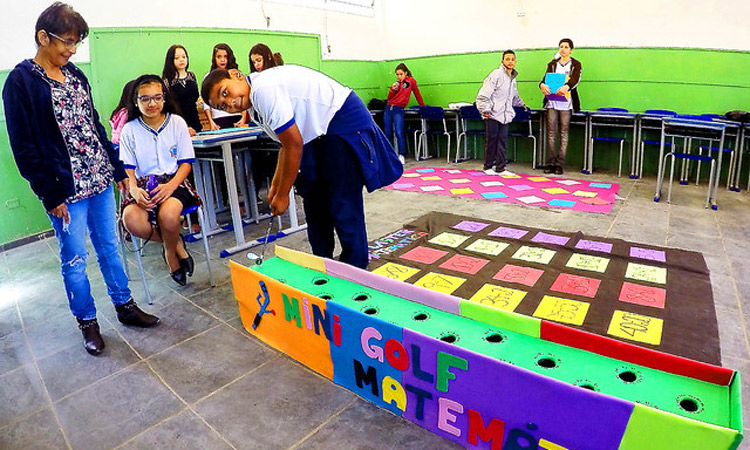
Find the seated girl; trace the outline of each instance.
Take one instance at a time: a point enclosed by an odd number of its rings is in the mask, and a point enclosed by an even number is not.
[[[175,114],[176,108],[158,75],[141,75],[135,82],[132,101],[128,102],[128,115],[131,120],[123,128],[120,139],[120,156],[129,178],[129,192],[123,197],[123,219],[126,229],[132,234],[143,239],[162,242],[165,260],[174,281],[184,287],[188,276],[192,276],[194,263],[186,248],[180,232],[180,215],[184,208],[200,203],[200,199],[187,179],[195,156],[187,125],[183,118]]]

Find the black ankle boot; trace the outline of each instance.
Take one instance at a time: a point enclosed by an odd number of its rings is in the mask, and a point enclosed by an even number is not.
[[[194,261],[192,257],[189,253],[187,249],[186,241],[184,235],[180,234],[180,237],[182,241],[184,250],[187,254],[187,258],[180,258],[179,261],[181,268],[183,268],[185,272],[188,277],[192,277],[194,270]],[[176,279],[174,280],[179,283],[181,283]]]
[[[122,324],[138,327],[146,328],[155,326],[160,322],[159,318],[145,312],[138,308],[134,300],[130,299],[127,303],[120,305],[115,305],[118,319]]]
[[[105,344],[100,333],[100,329],[96,318],[89,320],[84,320],[76,318],[79,324],[79,329],[82,331],[84,346],[87,352],[92,355],[97,355],[101,354],[105,346]]]

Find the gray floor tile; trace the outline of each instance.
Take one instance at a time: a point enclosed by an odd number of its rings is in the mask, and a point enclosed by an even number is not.
[[[32,360],[32,354],[27,344],[25,334],[21,331],[17,331],[0,337],[0,375],[27,363]]]
[[[744,359],[750,359],[750,350],[744,328],[742,324],[743,317],[739,313],[738,309],[733,311],[721,309],[717,309],[717,319],[719,327],[720,341],[722,358],[729,357]]]
[[[463,447],[447,439],[440,437],[365,400],[357,399],[354,403],[322,427],[313,435],[301,443],[296,450],[353,449],[412,450],[433,449],[462,449]]]
[[[240,332],[226,325],[221,325],[165,351],[153,357],[150,361],[152,367],[174,391],[188,403],[193,403],[231,382],[275,357],[275,353],[259,345]]]
[[[3,336],[20,331],[22,328],[21,318],[16,305],[16,301],[4,301],[0,306],[0,336]],[[8,282],[7,283],[3,283],[1,287],[8,289],[12,292],[16,292],[12,283]]]
[[[58,416],[73,448],[84,450],[107,449],[118,445],[140,433],[156,423],[178,412],[184,406],[159,380],[143,362],[135,366],[62,400],[55,405]]]
[[[0,428],[36,410],[49,405],[49,401],[35,365],[30,363],[4,374],[0,378]]]
[[[26,329],[26,334],[34,356],[38,359],[55,353],[66,348],[73,346],[81,346],[82,339],[82,335],[75,318],[71,313],[64,315],[58,315],[51,319]],[[106,323],[100,321],[100,326],[105,327]]]
[[[329,416],[342,408],[354,398],[353,394],[284,357],[274,360],[197,404],[194,410],[239,449],[283,449],[295,443],[325,421]],[[280,430],[265,434],[263,430]]]
[[[92,356],[87,353],[82,344],[70,346],[49,356],[39,359],[37,363],[42,377],[53,401],[57,400],[73,392],[83,388],[103,378],[134,364],[140,360],[133,351],[114,330],[111,325],[102,326],[102,336],[106,345],[102,355]]]
[[[63,282],[62,277],[58,272],[57,274],[51,273],[46,277],[34,280],[27,283],[17,283],[18,287],[23,291],[19,293],[17,304],[25,327],[28,327],[37,325],[51,319],[66,315],[72,318],[66,293]]]
[[[214,288],[205,290],[189,297],[189,300],[224,321],[230,320],[239,316],[239,310],[237,301],[234,296],[234,291],[231,281],[227,281],[219,285]]]
[[[57,450],[66,448],[66,444],[61,430],[50,408],[46,408],[22,421],[17,422],[5,428],[0,428],[0,448],[7,450]]]
[[[190,411],[184,411],[138,436],[133,440],[120,447],[120,450],[142,450],[165,449],[196,450],[223,450],[232,448],[220,436]]]

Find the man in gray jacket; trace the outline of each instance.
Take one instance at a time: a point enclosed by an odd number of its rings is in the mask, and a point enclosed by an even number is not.
[[[515,115],[513,106],[527,108],[518,93],[516,79],[518,73],[514,68],[516,64],[516,54],[511,50],[506,50],[502,57],[502,65],[490,73],[485,79],[476,97],[476,106],[485,119],[486,127],[484,172],[489,175],[515,175],[506,169],[506,148],[509,125]]]

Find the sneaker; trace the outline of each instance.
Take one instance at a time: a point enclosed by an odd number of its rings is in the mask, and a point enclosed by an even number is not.
[[[517,175],[513,172],[506,169],[499,173],[500,176],[514,176]]]
[[[487,175],[500,175],[494,169],[491,168],[484,170],[484,172]]]
[[[401,165],[405,164],[405,159],[404,155],[399,155],[398,157],[399,161],[403,164]]]

